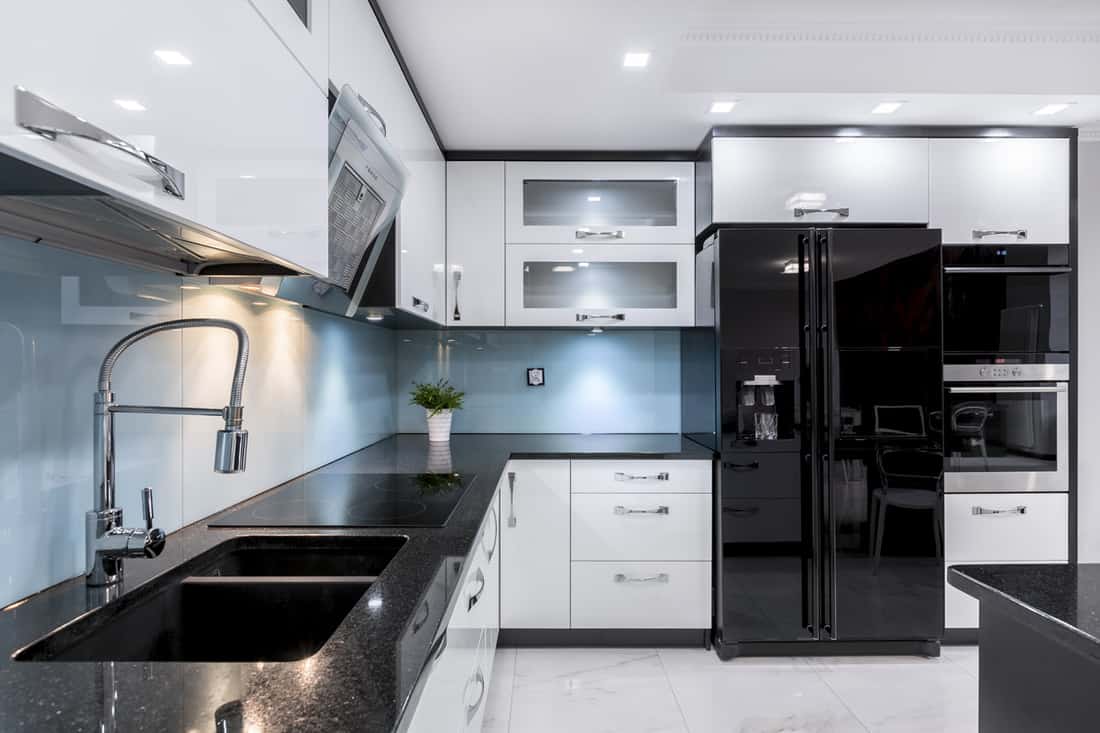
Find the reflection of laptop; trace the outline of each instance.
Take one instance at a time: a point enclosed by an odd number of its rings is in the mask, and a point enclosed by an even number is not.
[[[926,436],[923,407],[918,405],[874,405],[875,434],[914,436]]]

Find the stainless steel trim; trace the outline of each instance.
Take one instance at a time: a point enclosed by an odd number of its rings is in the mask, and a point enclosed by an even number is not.
[[[641,474],[632,474],[624,472],[615,472],[614,476],[614,480],[619,481],[644,481],[648,480],[665,481],[670,481],[670,474],[667,472],[660,472],[656,474],[649,475]]]
[[[598,314],[576,313],[576,321],[581,322],[593,320],[607,320],[626,321],[626,313],[608,314]]]
[[[1067,266],[1021,266],[1017,267],[1011,266],[945,266],[943,271],[947,274],[1000,274],[1004,275],[1025,274],[1062,274],[1072,272],[1072,268]]]
[[[948,364],[943,367],[944,382],[984,382],[1065,381],[1069,379],[1069,364],[977,365],[973,364]]]
[[[478,667],[473,675],[467,682],[463,692],[463,700],[465,707],[467,725],[471,724],[484,700],[487,687],[483,671]],[[466,698],[471,684],[479,683],[479,691],[477,699],[471,703],[466,703]]]
[[[949,393],[956,394],[981,394],[1044,393],[1066,392],[1069,389],[1067,383],[1053,386],[999,386],[995,387],[975,386],[951,387],[948,389]]]
[[[430,310],[430,304],[426,301],[416,297],[412,295],[412,307],[424,313],[428,313]]]
[[[1008,509],[990,509],[976,505],[971,507],[971,515],[976,516],[1018,515],[1023,515],[1027,513],[1027,509],[1026,505],[1021,505]]]
[[[514,472],[508,472],[509,492],[509,516],[507,522],[509,527],[517,527],[517,519],[515,515],[514,500],[516,473]]]
[[[974,229],[972,232],[972,238],[977,239],[982,239],[988,236],[1005,235],[1015,236],[1019,240],[1026,240],[1028,237],[1028,229],[1011,229],[1005,230],[983,229]]]
[[[637,577],[629,576],[622,573],[616,573],[613,577],[615,583],[647,583],[651,582],[662,583],[669,583],[669,573],[659,573],[653,576]]]
[[[656,515],[669,515],[670,511],[668,506],[662,505],[652,509],[639,509],[631,508],[621,505],[616,505],[613,510],[614,514],[619,515],[637,515],[641,514]]]
[[[162,160],[144,151],[127,141],[104,130],[63,109],[18,85],[15,89],[15,120],[16,124],[49,140],[54,140],[63,136],[79,138],[103,145],[124,153],[142,162],[159,176],[164,190],[171,195],[181,200],[185,198],[185,174]]]
[[[593,231],[586,228],[580,228],[575,231],[575,239],[582,239],[598,238],[609,239],[625,239],[625,234],[624,230],[615,230]]]
[[[850,217],[850,209],[847,207],[840,207],[838,208],[793,208],[793,214],[795,218],[801,218],[807,214],[822,213],[831,213],[843,217]]]

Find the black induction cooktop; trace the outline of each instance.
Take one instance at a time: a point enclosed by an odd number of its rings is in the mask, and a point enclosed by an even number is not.
[[[465,491],[475,478],[475,474],[357,474],[321,473],[297,479],[264,494],[244,506],[209,523],[210,527],[441,527],[445,525]]]

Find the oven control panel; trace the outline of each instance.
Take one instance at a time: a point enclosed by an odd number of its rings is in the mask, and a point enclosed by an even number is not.
[[[944,369],[944,382],[1022,382],[1067,381],[1069,377],[1069,364],[945,364]]]

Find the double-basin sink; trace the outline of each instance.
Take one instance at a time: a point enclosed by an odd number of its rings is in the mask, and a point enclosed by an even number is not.
[[[83,615],[16,653],[15,661],[111,661],[222,662],[297,661],[318,652],[405,542],[405,537],[289,536],[240,536],[220,544],[112,602]]]

